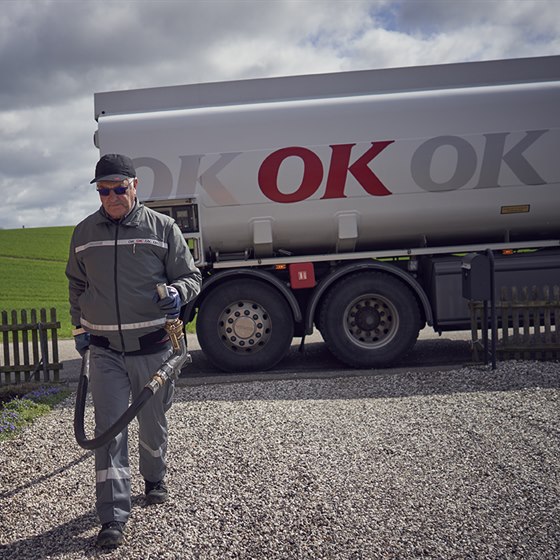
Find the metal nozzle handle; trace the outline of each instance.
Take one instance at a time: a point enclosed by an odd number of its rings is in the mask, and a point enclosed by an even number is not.
[[[164,283],[159,283],[157,284],[156,285],[156,289],[160,299],[162,299],[169,296],[168,286]]]

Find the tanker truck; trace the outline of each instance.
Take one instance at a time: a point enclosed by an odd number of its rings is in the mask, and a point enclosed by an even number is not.
[[[423,327],[439,332],[470,329],[469,308],[462,289],[462,265],[465,254],[490,251],[494,259],[496,293],[503,286],[557,285],[560,278],[560,56],[543,57],[256,79],[95,93],[94,102],[98,128],[94,140],[101,153],[125,153],[134,159],[139,179],[138,198],[151,208],[173,217],[185,236],[204,278],[201,294],[183,310],[186,323],[196,318],[196,333],[203,352],[217,368],[228,372],[272,369],[283,359],[295,336],[303,338],[318,329],[330,351],[339,361],[356,368],[384,367],[396,362],[412,348]]]

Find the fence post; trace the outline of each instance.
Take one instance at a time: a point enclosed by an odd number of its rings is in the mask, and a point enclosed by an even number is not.
[[[33,364],[35,364],[34,375],[35,380],[40,380],[40,365],[41,355],[39,347],[39,334],[38,329],[33,329],[32,332]],[[36,325],[38,324],[37,313],[37,309],[31,309],[31,323]]]
[[[20,361],[19,342],[19,335],[18,330],[13,330],[12,332],[14,360],[13,359],[15,368],[14,371],[15,379],[16,383],[21,383],[21,371],[17,367],[21,365]],[[18,323],[17,312],[14,310],[12,310],[12,323],[15,327]]]
[[[506,287],[501,287],[500,300],[499,306],[501,310],[502,343],[502,348],[507,348],[509,344],[509,311],[510,309],[508,303],[508,291]],[[508,359],[508,354],[506,350],[502,350],[502,355],[503,359]]]
[[[52,354],[52,359],[53,363],[57,364],[59,363],[58,344],[58,333],[56,327],[51,327]],[[58,323],[56,313],[56,308],[50,308],[50,320],[53,325],[57,325]],[[53,372],[54,381],[59,382],[59,369],[54,369]]]
[[[4,363],[8,364],[10,359],[9,346],[9,331],[4,329],[2,333],[3,345],[3,351]],[[6,311],[2,311],[1,314],[2,321],[2,325],[8,325],[8,315]],[[9,383],[11,375],[9,371],[5,371],[4,376],[5,374],[5,383]]]

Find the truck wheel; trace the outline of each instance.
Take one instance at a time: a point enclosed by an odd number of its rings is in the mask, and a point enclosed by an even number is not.
[[[419,306],[412,292],[401,282],[386,274],[375,272],[368,272],[351,275],[341,280],[329,291],[322,305],[319,319],[322,335],[330,351],[341,361],[352,367],[365,368],[386,366],[406,354],[413,346],[418,336],[421,323]]]
[[[259,281],[250,279],[240,279],[226,282],[212,291],[205,299],[200,307],[197,317],[197,336],[201,347],[208,359],[218,368],[226,372],[253,371],[260,371],[272,368],[282,359],[288,350],[293,338],[293,318],[289,305],[275,289]]]

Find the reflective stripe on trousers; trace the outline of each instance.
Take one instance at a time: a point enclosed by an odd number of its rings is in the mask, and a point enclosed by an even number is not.
[[[130,479],[130,468],[109,468],[107,469],[99,470],[96,474],[96,483],[103,483],[110,479]]]

